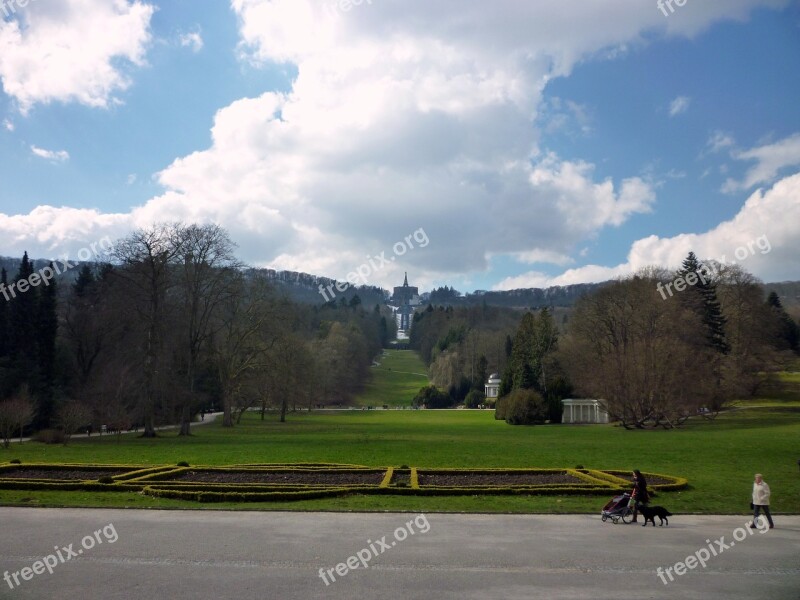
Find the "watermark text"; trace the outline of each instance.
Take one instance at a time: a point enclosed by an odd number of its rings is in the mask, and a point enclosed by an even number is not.
[[[327,587],[336,580],[336,576],[343,577],[347,575],[349,571],[369,567],[369,561],[395,547],[397,543],[406,540],[409,535],[413,536],[418,532],[424,534],[431,530],[431,526],[425,514],[421,514],[393,531],[394,540],[387,541],[387,536],[383,536],[374,542],[370,539],[367,540],[367,546],[334,567],[328,569],[320,568],[318,574]]]
[[[34,576],[44,574],[46,570],[51,576],[56,567],[82,555],[85,550],[90,550],[106,541],[110,544],[115,543],[119,537],[113,522],[82,538],[79,549],[73,547],[77,544],[72,543],[62,547],[54,546],[55,551],[34,562],[29,566],[13,572],[5,571],[3,576],[4,580],[12,590],[19,586],[25,581],[30,581]]]
[[[693,570],[699,565],[705,568],[710,559],[719,555],[735,546],[736,542],[741,542],[754,534],[756,527],[761,535],[769,531],[769,526],[765,518],[761,518],[758,523],[753,523],[755,527],[751,527],[751,521],[746,522],[744,527],[739,527],[732,532],[733,540],[726,544],[725,535],[713,541],[706,539],[707,547],[703,547],[672,566],[666,568],[658,567],[655,572],[665,586],[674,581],[676,576],[683,576],[689,570]]]
[[[327,287],[320,283],[318,290],[326,302],[331,302],[336,295],[334,289],[340,293],[346,291],[350,285],[365,285],[369,277],[374,273],[393,263],[394,261],[416,247],[425,248],[430,242],[428,236],[423,228],[419,228],[402,240],[394,244],[392,249],[394,256],[387,258],[385,251],[374,257],[367,255],[368,262],[366,262],[347,274],[346,281],[331,283]]]

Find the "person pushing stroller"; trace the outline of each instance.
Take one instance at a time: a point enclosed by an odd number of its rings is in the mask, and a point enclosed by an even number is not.
[[[647,491],[647,486],[645,478],[638,469],[632,472],[633,475],[634,485],[628,505],[633,511],[632,523],[637,523],[638,505],[641,504],[647,504],[649,501],[649,495]]]

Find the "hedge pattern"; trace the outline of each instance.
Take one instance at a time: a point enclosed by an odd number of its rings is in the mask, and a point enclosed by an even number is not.
[[[227,466],[205,466],[179,467],[168,465],[152,466],[132,465],[5,463],[0,465],[0,489],[35,490],[137,492],[156,497],[202,502],[260,502],[301,500],[358,494],[371,495],[383,494],[429,496],[486,495],[606,495],[631,490],[632,482],[624,478],[630,470],[485,468],[477,469],[423,469],[411,467],[408,487],[393,485],[395,467],[380,468],[345,464],[311,463],[247,464]],[[384,474],[379,484],[358,484],[346,485],[331,483],[230,483],[187,481],[175,479],[189,471],[222,472],[307,473],[312,476],[319,473],[339,474],[371,472]],[[576,483],[452,486],[420,485],[420,475],[462,475],[469,474],[524,474],[537,475],[568,474],[582,483]],[[97,480],[27,479],[3,477],[4,473],[16,468],[48,470],[76,470],[85,471],[122,470],[126,472],[112,477],[110,483],[101,483]],[[660,491],[671,491],[686,488],[688,479],[656,473],[644,473],[645,477],[664,481],[647,487]],[[410,470],[404,467],[401,472],[406,473]]]

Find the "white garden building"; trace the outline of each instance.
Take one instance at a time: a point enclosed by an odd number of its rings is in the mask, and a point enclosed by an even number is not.
[[[493,372],[489,378],[485,385],[485,398],[497,398],[499,394],[499,388],[501,381],[499,374]]]
[[[563,409],[562,424],[588,423],[609,423],[609,418],[606,404],[604,400],[590,399],[565,399],[561,401],[563,405]]]

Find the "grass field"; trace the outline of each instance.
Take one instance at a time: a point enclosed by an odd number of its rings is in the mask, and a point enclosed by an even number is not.
[[[407,350],[388,351],[379,359],[380,365],[371,369],[372,379],[367,385],[363,393],[356,398],[355,404],[359,406],[380,406],[387,405],[391,407],[399,406],[408,407],[420,389],[429,383],[426,367],[415,351]]]
[[[185,460],[192,464],[226,464],[256,462],[341,462],[377,466],[406,464],[425,467],[572,467],[634,469],[688,477],[690,489],[664,495],[663,502],[677,512],[741,513],[747,510],[752,474],[762,471],[773,490],[774,511],[800,513],[800,474],[796,465],[800,435],[800,411],[794,408],[744,409],[718,418],[716,423],[696,423],[675,431],[627,431],[611,426],[512,427],[494,420],[491,411],[361,411],[291,415],[283,425],[274,418],[262,423],[255,414],[244,419],[242,426],[225,431],[219,423],[197,428],[193,438],[177,438],[173,432],[151,441],[124,435],[119,444],[110,437],[76,440],[67,447],[30,443],[14,446],[2,456],[29,462],[172,464]],[[605,498],[508,497],[444,498],[356,497],[261,506],[266,508],[462,510],[560,512],[598,510]],[[0,491],[1,503],[148,506],[195,506],[187,503],[159,500],[126,493],[57,493]]]
[[[749,506],[753,472],[762,472],[772,489],[773,512],[800,514],[800,446],[800,408],[791,401],[778,406],[741,408],[720,416],[715,422],[695,421],[676,431],[627,431],[611,425],[514,427],[494,420],[492,411],[413,411],[405,410],[292,413],[282,425],[273,413],[263,423],[256,414],[247,415],[239,427],[224,430],[219,422],[195,428],[195,436],[180,439],[171,431],[152,441],[124,435],[119,443],[111,437],[74,440],[69,446],[47,446],[37,443],[13,444],[10,450],[0,450],[0,461],[18,458],[25,462],[172,464],[185,460],[193,465],[286,462],[340,462],[374,466],[461,467],[583,467],[601,469],[632,469],[688,477],[690,486],[684,491],[661,494],[657,501],[676,513],[746,514]],[[206,508],[334,510],[482,511],[491,512],[599,512],[607,497],[504,496],[438,497],[353,496],[310,501],[238,505],[214,504]],[[2,490],[0,496],[1,504],[92,506],[175,507],[200,508],[198,504],[123,493],[50,492]],[[383,387],[401,370],[397,365],[409,358],[400,355],[395,363],[388,360]]]

